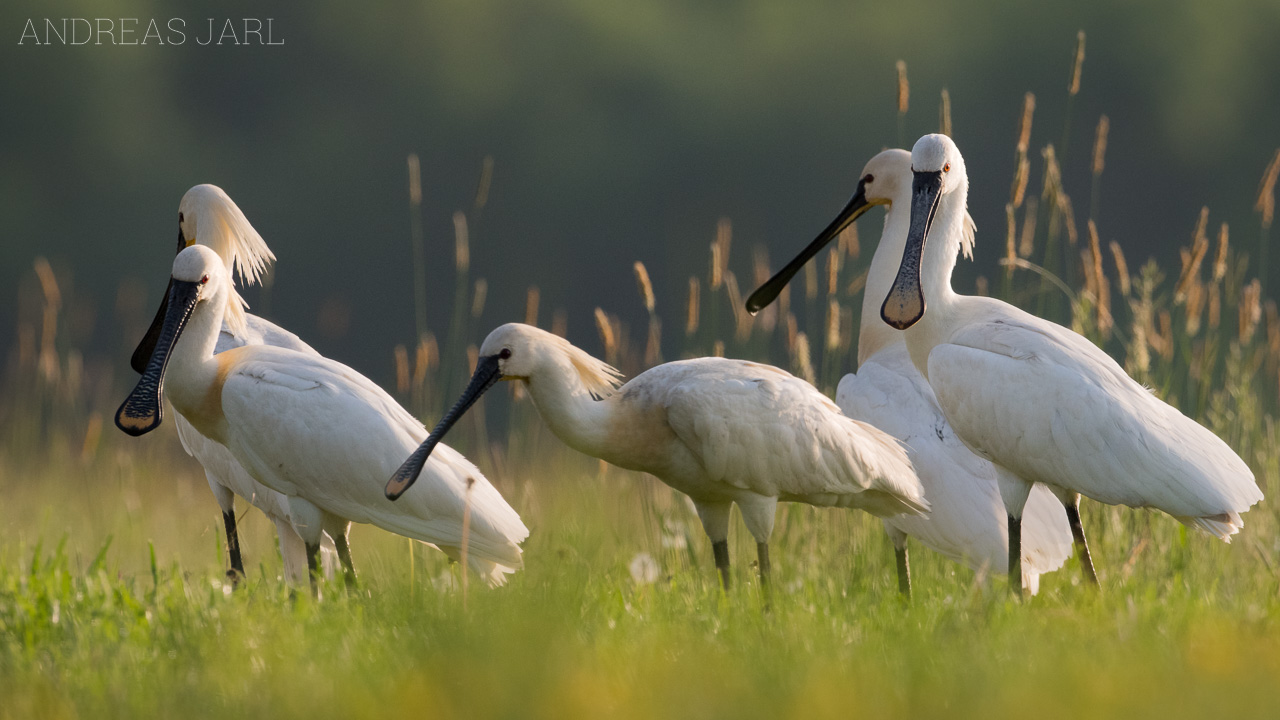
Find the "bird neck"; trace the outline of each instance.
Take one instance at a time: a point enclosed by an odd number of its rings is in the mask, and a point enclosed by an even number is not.
[[[951,285],[951,278],[962,246],[966,214],[966,192],[963,187],[941,198],[936,217],[924,250],[921,271],[922,289],[926,304],[926,317],[935,310],[949,310],[955,303],[957,296]]]
[[[862,307],[858,351],[858,362],[860,366],[868,358],[885,348],[904,342],[901,331],[895,330],[882,320],[880,311],[894,281],[904,251],[909,221],[909,212],[894,212],[894,208],[910,208],[910,193],[904,193],[904,197],[896,199],[887,209],[883,231],[868,272]]]
[[[558,356],[549,358],[524,380],[530,396],[544,421],[560,440],[579,452],[595,457],[600,457],[609,424],[608,422],[613,403],[611,398],[595,399],[568,358]]]
[[[957,312],[963,298],[952,289],[951,278],[963,241],[965,229],[967,189],[963,187],[940,198],[934,222],[925,244],[921,269],[921,281],[925,304],[925,312],[922,318],[903,333],[914,365],[924,377],[928,378],[928,354],[942,339]]]
[[[195,307],[171,354],[164,381],[165,396],[177,411],[203,434],[212,439],[219,440],[216,424],[221,419],[220,380],[224,375],[215,356],[216,344],[223,325],[226,294]],[[214,408],[209,402],[216,385],[218,391]]]

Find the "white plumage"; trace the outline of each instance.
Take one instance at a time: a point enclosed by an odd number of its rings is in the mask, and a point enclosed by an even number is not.
[[[835,405],[810,385],[777,368],[747,361],[712,358],[678,361],[651,368],[615,390],[618,372],[553,334],[523,324],[508,324],[495,329],[485,340],[471,385],[424,446],[426,453],[478,396],[500,378],[523,380],[536,407],[553,432],[570,447],[619,466],[652,474],[691,498],[716,551],[716,563],[728,585],[727,533],[730,508],[735,502],[758,545],[762,578],[768,580],[768,544],[778,500],[863,509],[882,517],[905,513],[920,514],[929,508],[902,446],[881,431],[842,415]],[[403,477],[412,478],[412,464],[423,456],[419,451],[387,486],[393,496]]]
[[[199,434],[178,412],[174,426],[184,450],[198,461],[205,470],[206,478],[224,516],[234,518],[234,496],[238,495],[262,511],[276,526],[286,579],[293,583],[306,582],[307,560],[304,544],[293,527],[286,497],[255,481],[223,446]],[[223,262],[228,275],[237,269],[243,282],[256,283],[275,257],[238,207],[221,188],[208,184],[191,187],[180,201],[178,249],[197,243],[215,250]],[[216,345],[216,352],[247,345],[273,345],[312,355],[316,352],[295,335],[262,318],[244,312],[244,306],[237,293],[232,320],[224,323]],[[325,573],[331,575],[335,558],[333,540],[325,537],[322,544]],[[227,544],[239,546],[233,518]],[[145,364],[147,357],[139,357],[139,365]],[[242,572],[243,567],[233,567],[233,573]],[[233,566],[239,552],[233,551]]]
[[[859,369],[841,378],[835,401],[846,415],[872,425],[903,442],[932,506],[930,514],[922,516],[901,515],[883,520],[896,549],[901,590],[910,593],[907,535],[945,556],[975,568],[1005,573],[1008,563],[1006,519],[993,466],[963,445],[945,418],[927,382],[912,365],[902,333],[886,325],[879,317],[879,306],[893,280],[906,241],[912,182],[910,153],[895,149],[881,152],[869,161],[859,177],[859,188],[841,215],[794,261],[752,295],[749,306],[753,311],[773,300],[801,263],[808,261],[849,224],[875,205],[883,205],[886,213],[883,230],[868,272],[858,344]],[[1070,554],[1072,539],[1062,503],[1042,486],[1036,486],[1028,503],[1023,533],[1023,586],[1035,593],[1040,574],[1060,568]]]
[[[940,554],[974,568],[1007,573],[1008,542],[1004,510],[993,465],[972,452],[957,438],[924,378],[912,366],[904,343],[900,340],[868,357],[856,373],[844,376],[837,391],[837,404],[850,416],[869,423],[903,441],[933,509],[923,517],[897,516],[883,521],[897,548],[905,548],[905,536],[912,536]],[[1071,554],[1072,538],[1062,503],[1045,486],[1037,485],[1031,492],[1024,514],[1022,544],[1022,584],[1032,594],[1038,591],[1040,575],[1060,568]]]
[[[902,266],[881,310],[885,321],[904,329],[911,360],[927,378],[946,417],[967,446],[1010,472],[1001,476],[1001,494],[1009,517],[1019,519],[1032,482],[1044,483],[1061,496],[1075,491],[1105,503],[1157,508],[1226,541],[1243,526],[1240,514],[1263,498],[1250,469],[1222,440],[1130,379],[1110,356],[1076,333],[994,299],[957,295],[950,286],[950,277],[964,232],[968,183],[963,159],[949,137],[927,134],[913,148],[914,185],[912,215]]]
[[[166,336],[162,335],[148,372],[117,415],[117,423],[133,435],[147,432],[160,422],[147,416],[155,376],[163,378],[164,394],[199,433],[225,446],[254,479],[286,497],[294,526],[313,554],[324,531],[333,536],[342,555],[346,528],[350,521],[363,522],[437,546],[454,558],[460,556],[464,507],[469,486],[471,514],[468,548],[468,563],[491,584],[502,584],[506,575],[522,566],[520,544],[528,535],[523,523],[476,467],[447,447],[424,469],[424,482],[400,503],[391,503],[382,494],[384,480],[426,435],[425,428],[375,384],[339,362],[285,348],[250,345],[213,354],[226,306],[234,302],[229,279],[215,253],[198,245],[182,251],[175,260]]]

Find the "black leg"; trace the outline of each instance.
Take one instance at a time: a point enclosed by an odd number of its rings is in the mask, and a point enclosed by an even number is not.
[[[1021,518],[1016,518],[1008,515],[1008,574],[1010,593],[1019,598],[1023,596],[1021,560]]]
[[[907,602],[911,600],[912,593],[908,549],[905,544],[901,547],[895,546],[895,552],[900,593]]]
[[[766,606],[770,597],[770,582],[771,566],[769,554],[768,542],[757,543],[759,573],[762,591],[766,601]]]
[[[348,590],[353,590],[356,586],[356,576],[352,561],[347,536],[340,534],[333,538],[339,559],[344,569],[344,575],[345,585]]]
[[[234,509],[223,513],[224,524],[227,540],[227,544],[231,569],[227,572],[227,576],[236,587],[245,576],[240,549]]]
[[[319,560],[320,544],[313,545],[308,543],[306,546],[310,582],[313,598],[319,599],[318,584],[318,576],[320,572],[319,565]]]
[[[713,542],[713,550],[716,567],[720,574],[723,589],[727,592],[730,587],[730,576],[729,569],[730,565],[729,554],[729,550],[727,540]]]
[[[1073,536],[1077,556],[1079,559],[1086,577],[1095,587],[1100,587],[1083,527],[1079,510],[1080,494],[1074,494],[1072,501],[1064,503]]]

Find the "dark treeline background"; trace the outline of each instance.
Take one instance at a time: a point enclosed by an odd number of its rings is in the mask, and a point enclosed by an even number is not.
[[[1176,272],[1176,248],[1188,242],[1202,204],[1232,224],[1232,242],[1255,248],[1260,230],[1252,206],[1260,176],[1280,140],[1280,3],[1270,0],[1031,3],[1009,0],[956,3],[602,1],[307,2],[50,2],[22,0],[0,6],[0,358],[14,346],[22,283],[34,283],[33,258],[46,256],[63,279],[71,331],[64,340],[122,362],[134,343],[117,322],[122,302],[148,318],[169,274],[179,198],[193,184],[210,181],[227,189],[280,258],[271,298],[247,293],[257,308],[333,356],[385,383],[392,377],[392,346],[415,341],[406,154],[420,155],[432,329],[447,326],[453,294],[453,211],[470,208],[485,155],[496,160],[488,206],[471,229],[472,276],[488,279],[486,326],[523,318],[527,286],[540,287],[543,326],[557,307],[568,311],[570,338],[598,352],[590,311],[597,305],[637,320],[644,314],[634,290],[632,261],[647,263],[661,304],[683,298],[689,275],[704,275],[718,218],[732,219],[737,276],[750,283],[748,247],[766,244],[774,267],[810,239],[846,201],[864,161],[881,148],[938,129],[939,92],[950,90],[954,131],[972,176],[971,211],[979,226],[978,256],[957,281],[967,292],[978,274],[994,275],[1000,256],[1017,121],[1026,90],[1039,100],[1031,146],[1039,173],[1039,147],[1062,143],[1068,78],[1078,29],[1088,33],[1083,85],[1071,111],[1066,187],[1086,203],[1090,145],[1099,114],[1110,115],[1111,133],[1099,220],[1103,241],[1121,240],[1134,267],[1148,255]],[[26,20],[48,17],[186,19],[188,35],[182,46],[19,46]],[[277,47],[197,46],[209,18],[272,18]],[[909,66],[910,106],[899,136],[894,62]],[[675,336],[683,309],[659,306]],[[863,226],[868,241],[878,235],[879,212]]]

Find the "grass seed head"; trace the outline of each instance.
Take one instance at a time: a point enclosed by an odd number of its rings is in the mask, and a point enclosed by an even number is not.
[[[1028,151],[1034,113],[1036,105],[1035,94],[1028,92],[1024,97],[1024,102],[1019,124],[1017,147],[1017,152],[1021,155],[1025,155]]]
[[[655,310],[655,298],[653,289],[648,272],[644,264],[640,261],[636,261],[633,266],[639,293],[645,308],[648,313],[653,314]]]
[[[1100,117],[1096,130],[1092,156],[1092,173],[1095,177],[1101,175],[1105,167],[1105,160],[1109,131],[1109,117],[1105,114]]]
[[[897,111],[900,116],[907,112],[909,104],[909,86],[907,74],[907,67],[905,61],[899,59],[896,63],[897,77]]]
[[[1073,96],[1077,95],[1080,89],[1083,62],[1085,58],[1085,42],[1086,38],[1084,30],[1079,30],[1077,37],[1077,43],[1073,61],[1073,66],[1071,78],[1069,85],[1069,95]]]

